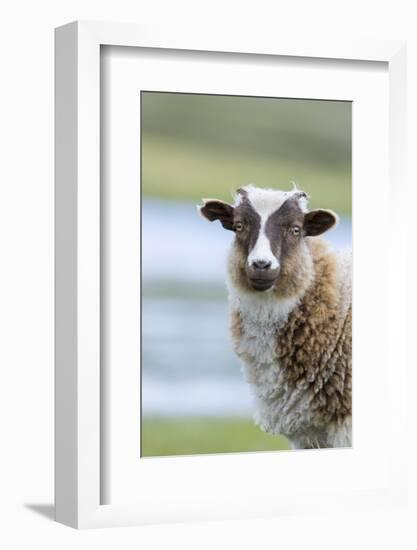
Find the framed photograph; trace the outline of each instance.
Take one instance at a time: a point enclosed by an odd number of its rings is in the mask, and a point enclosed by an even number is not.
[[[399,505],[405,498],[406,481],[404,465],[406,366],[405,294],[398,293],[399,280],[406,286],[405,187],[405,44],[382,41],[341,43],[312,42],[282,43],[274,37],[218,33],[215,38],[203,29],[182,33],[122,24],[76,22],[56,29],[56,520],[76,528],[275,515],[283,513]]]

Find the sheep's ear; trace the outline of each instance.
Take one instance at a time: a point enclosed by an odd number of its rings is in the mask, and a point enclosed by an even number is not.
[[[213,199],[203,199],[203,205],[198,207],[200,214],[206,219],[212,222],[212,221],[219,220],[224,228],[229,230],[233,230],[233,217],[234,209],[232,206],[225,202]]]
[[[304,234],[307,236],[317,236],[325,232],[337,224],[338,220],[338,216],[333,212],[329,210],[317,209],[318,210],[313,210],[305,214],[304,219]]]

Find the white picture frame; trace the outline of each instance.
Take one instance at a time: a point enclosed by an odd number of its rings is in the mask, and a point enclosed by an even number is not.
[[[187,514],[185,509],[168,508],[160,511],[150,502],[147,510],[136,504],[101,504],[101,426],[100,375],[101,292],[100,277],[100,47],[104,45],[273,55],[341,60],[382,61],[388,63],[389,79],[389,115],[390,197],[400,202],[404,188],[405,110],[405,45],[400,42],[372,41],[331,43],[296,40],[291,44],[269,36],[240,36],[238,32],[217,32],[215,37],[201,29],[179,33],[172,29],[151,28],[125,24],[76,22],[56,29],[56,381],[56,520],[76,528],[128,525],[161,521],[267,515],[325,507],[325,495],[318,499],[316,494],[308,493],[291,495],[282,502],[260,497],[249,506],[220,506],[209,502],[201,504],[197,514]],[[403,430],[405,411],[402,407],[396,413],[398,419],[396,435],[398,443],[389,453],[390,474],[383,490],[368,490],[356,495],[344,493],[332,497],[332,507],[337,501],[342,507],[372,506],[379,502],[389,506],[405,498],[406,479],[402,467],[404,461]],[[389,378],[399,402],[405,393],[406,363],[404,341],[397,343],[404,351]],[[406,241],[403,237],[396,253],[396,270],[405,277]],[[405,297],[401,294],[399,300],[389,304],[389,314],[405,318]],[[392,212],[395,221],[392,239],[401,234],[405,222],[398,207]]]

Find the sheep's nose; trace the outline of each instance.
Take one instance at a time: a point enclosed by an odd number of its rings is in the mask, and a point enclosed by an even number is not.
[[[271,266],[271,262],[266,260],[255,260],[257,261],[253,261],[253,267],[260,270],[266,270],[270,268]]]

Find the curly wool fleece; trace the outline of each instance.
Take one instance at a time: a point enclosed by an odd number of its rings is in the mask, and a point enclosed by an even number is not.
[[[310,262],[303,262],[305,271],[296,292],[292,291],[290,296],[284,296],[277,290],[265,293],[248,292],[241,267],[245,259],[234,246],[229,259],[231,331],[235,351],[242,361],[246,379],[251,386],[256,399],[255,421],[267,432],[286,435],[294,448],[346,447],[351,445],[352,402],[351,253],[339,254],[332,252],[320,238],[306,238]]]

